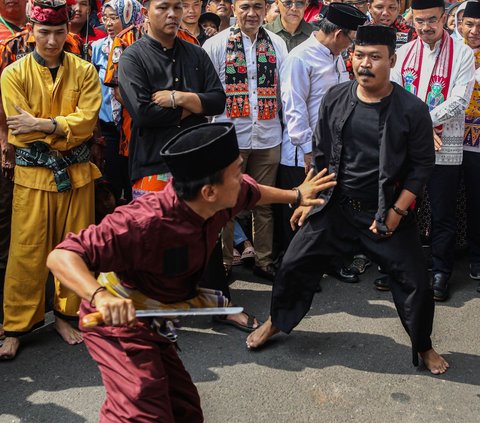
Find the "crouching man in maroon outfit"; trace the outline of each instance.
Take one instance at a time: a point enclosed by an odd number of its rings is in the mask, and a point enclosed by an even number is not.
[[[109,215],[97,226],[91,226],[77,235],[71,234],[49,256],[47,265],[61,282],[82,297],[81,316],[96,310],[102,314],[105,325],[83,330],[85,342],[92,357],[98,364],[106,390],[107,397],[100,414],[100,422],[178,422],[191,423],[204,422],[197,390],[178,356],[173,343],[153,329],[149,319],[136,319],[132,299],[116,297],[102,288],[90,272],[115,272],[124,287],[163,303],[172,303],[188,300],[196,295],[197,283],[212,252],[222,227],[240,211],[260,204],[285,203],[308,205],[319,204],[323,201],[316,199],[318,192],[334,185],[333,175],[325,176],[326,170],[314,176],[312,172],[296,190],[282,190],[257,184],[253,179],[241,173],[242,163],[233,124],[204,124],[186,130],[175,137],[165,146],[161,153],[173,176],[164,191],[147,194]]]

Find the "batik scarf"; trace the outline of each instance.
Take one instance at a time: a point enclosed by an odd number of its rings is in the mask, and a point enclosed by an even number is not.
[[[105,13],[106,8],[109,7],[113,9],[121,21],[123,30],[124,29],[134,24],[137,25],[141,25],[145,19],[141,11],[142,5],[136,0],[110,0],[103,3],[102,12]],[[110,94],[113,120],[116,125],[119,125],[121,120],[121,112],[122,108],[121,104],[115,97],[113,88],[110,88]],[[114,40],[110,37],[106,37],[102,49],[102,53],[108,57]]]
[[[241,31],[238,26],[231,27],[227,45],[225,74],[226,92],[226,111],[227,117],[232,118],[246,117],[250,116],[250,111],[247,65]],[[265,29],[260,27],[257,35],[256,46],[258,109],[258,120],[267,120],[275,118],[277,110],[277,88],[276,55],[272,42]]]
[[[450,77],[452,69],[454,52],[453,39],[449,36],[448,32],[444,30],[439,50],[428,86],[426,96],[424,100],[431,111],[446,100],[448,94],[450,83]],[[419,89],[419,84],[421,75],[424,44],[419,37],[410,48],[402,65],[401,71],[404,89],[417,96]]]

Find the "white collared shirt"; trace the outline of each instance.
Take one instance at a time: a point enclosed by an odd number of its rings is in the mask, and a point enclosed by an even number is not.
[[[474,84],[475,65],[472,50],[462,41],[454,40],[454,46],[453,63],[450,78],[450,84],[447,97],[444,102],[433,109],[430,113],[433,123],[433,128],[443,124],[442,141],[443,145],[441,150],[436,152],[436,164],[445,165],[458,165],[462,163],[465,114],[463,113],[469,104]],[[440,41],[438,41],[433,50],[424,42],[422,66],[417,97],[425,101],[430,80],[436,59],[440,51]],[[408,52],[416,40],[406,44],[397,50],[397,61],[394,69],[391,74],[391,80],[403,86],[403,79],[401,73],[402,66]]]
[[[242,37],[247,65],[247,69],[249,92],[249,101],[251,109],[250,117],[230,118],[226,116],[226,112],[213,118],[213,122],[230,122],[234,123],[237,135],[238,143],[240,149],[263,149],[275,147],[282,142],[282,129],[278,111],[274,119],[266,120],[258,119],[257,71],[256,48],[256,39],[252,42],[250,38],[242,32]],[[207,40],[203,46],[212,61],[225,90],[225,68],[227,44],[230,33],[230,28],[228,28]],[[277,61],[276,66],[278,89],[280,91],[280,76],[283,63],[288,53],[286,45],[283,39],[270,31],[266,30],[272,42],[276,55]],[[277,106],[279,111],[281,107],[281,101],[278,95]]]
[[[304,166],[304,154],[312,153],[312,137],[317,123],[320,104],[327,91],[333,86],[350,79],[342,56],[335,56],[322,44],[316,39],[314,31],[307,40],[292,50],[287,57],[281,72],[281,92],[283,108],[283,116],[285,124],[282,146],[281,164],[287,166]]]

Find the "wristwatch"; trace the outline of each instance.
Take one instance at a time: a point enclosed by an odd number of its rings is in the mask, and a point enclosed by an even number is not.
[[[393,209],[395,213],[404,217],[408,215],[408,210],[403,210],[399,208],[395,205],[393,205],[392,208]]]

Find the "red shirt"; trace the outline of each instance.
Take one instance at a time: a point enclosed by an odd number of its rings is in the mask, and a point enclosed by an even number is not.
[[[256,182],[245,174],[236,206],[232,209],[223,210],[206,220],[199,216],[183,201],[178,198],[170,181],[164,191],[146,194],[125,206],[117,208],[115,212],[105,217],[101,224],[97,226],[92,225],[78,234],[68,234],[66,239],[55,248],[72,251],[80,255],[90,270],[97,272],[115,271],[126,286],[137,289],[145,295],[156,300],[166,303],[181,301],[191,298],[195,295],[196,286],[211,255],[221,230],[230,219],[242,210],[253,208],[260,198],[260,193]]]

